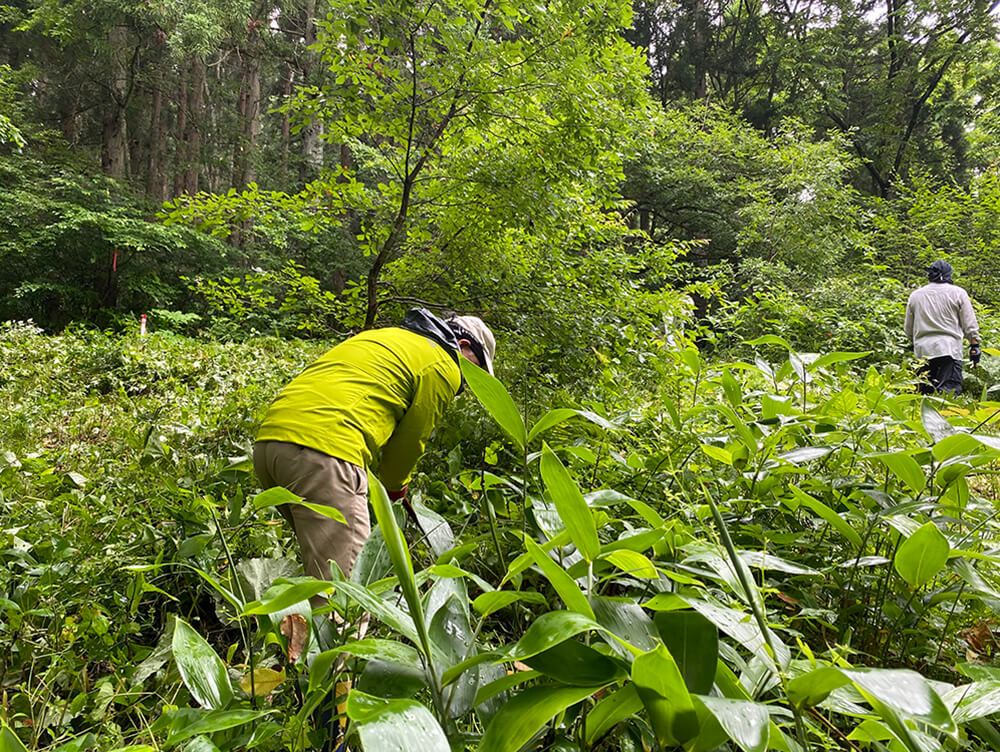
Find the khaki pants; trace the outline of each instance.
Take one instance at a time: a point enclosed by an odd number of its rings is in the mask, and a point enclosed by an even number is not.
[[[330,559],[334,560],[345,575],[349,574],[355,560],[370,532],[370,524],[367,499],[368,481],[365,470],[354,464],[296,444],[276,441],[262,441],[255,443],[253,457],[255,470],[263,488],[281,486],[311,503],[333,506],[345,515],[347,525],[296,504],[279,506],[279,511],[292,527],[300,546],[305,574],[321,579],[331,579]]]

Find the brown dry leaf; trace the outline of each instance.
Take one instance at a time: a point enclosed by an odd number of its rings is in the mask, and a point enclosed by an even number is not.
[[[991,623],[987,621],[981,621],[971,627],[961,630],[960,634],[974,651],[980,654],[988,654],[998,647],[997,639],[991,628]]]
[[[308,635],[308,628],[306,620],[301,614],[293,613],[285,616],[282,620],[280,626],[280,633],[288,639],[288,662],[295,663],[301,657]]]

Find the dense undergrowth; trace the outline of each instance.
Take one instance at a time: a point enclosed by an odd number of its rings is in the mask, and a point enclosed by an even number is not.
[[[475,370],[468,374],[473,393],[457,400],[414,482],[417,522],[396,515],[376,489],[372,501],[379,524],[348,581],[321,582],[299,577],[287,531],[268,507],[283,500],[279,491],[260,495],[247,458],[259,414],[280,386],[324,346],[264,339],[227,345],[170,336],[133,337],[81,332],[49,337],[23,324],[0,329],[0,723],[0,749],[267,750],[320,749],[336,724],[345,723],[352,749],[608,750],[997,749],[1000,738],[989,717],[1000,710],[1000,669],[994,668],[996,611],[1000,609],[997,402],[991,402],[989,367],[972,395],[954,401],[917,396],[907,363],[860,352],[796,353],[781,336],[760,337],[711,362],[685,341],[643,343],[641,380],[610,359],[577,395],[563,388],[555,404],[509,365],[499,374],[511,391]],[[323,592],[330,604],[314,611],[308,599]],[[355,633],[364,611],[372,615],[367,635]]]

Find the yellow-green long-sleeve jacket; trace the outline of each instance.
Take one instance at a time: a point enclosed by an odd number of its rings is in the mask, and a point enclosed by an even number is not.
[[[298,444],[367,468],[380,453],[379,477],[390,492],[404,487],[439,417],[461,386],[461,375],[454,351],[435,340],[414,331],[394,327],[364,332],[341,342],[309,366],[283,389],[267,412],[257,436],[257,441],[274,440]]]

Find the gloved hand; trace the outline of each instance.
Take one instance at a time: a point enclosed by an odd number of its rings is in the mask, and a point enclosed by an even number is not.
[[[976,344],[970,344],[969,355],[971,362],[972,360],[973,368],[979,364],[981,356],[981,350],[980,346],[977,342]]]
[[[402,489],[394,491],[387,491],[388,498],[392,501],[398,501],[405,500],[406,495],[407,491],[407,487],[405,485]]]

